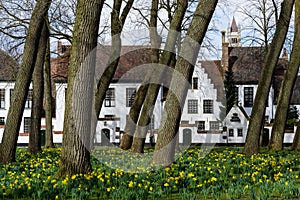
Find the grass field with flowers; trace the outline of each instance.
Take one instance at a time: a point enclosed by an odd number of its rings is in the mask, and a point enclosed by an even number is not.
[[[298,152],[288,150],[272,153],[266,151],[260,154],[249,157],[243,156],[241,148],[215,148],[207,154],[203,154],[204,148],[193,147],[180,156],[171,166],[155,169],[150,164],[140,167],[130,154],[115,155],[115,149],[106,149],[105,154],[112,153],[114,159],[101,160],[101,151],[97,152],[99,157],[92,157],[93,172],[89,174],[79,174],[61,179],[54,178],[59,166],[61,149],[43,149],[43,152],[35,156],[30,155],[25,148],[17,148],[17,162],[9,164],[0,164],[0,199],[124,199],[248,199],[299,199],[300,195],[299,173],[300,157]],[[152,171],[146,170],[142,173],[125,171],[116,165],[116,161],[125,159],[130,167],[138,169],[152,167]]]

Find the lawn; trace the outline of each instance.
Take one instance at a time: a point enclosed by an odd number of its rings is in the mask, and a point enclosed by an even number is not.
[[[7,199],[88,199],[176,199],[298,199],[300,195],[299,173],[300,157],[298,152],[286,150],[281,152],[270,153],[265,150],[263,153],[246,158],[242,153],[242,149],[233,147],[227,148],[215,148],[208,152],[206,148],[192,147],[182,155],[178,155],[178,159],[171,166],[154,166],[150,164],[153,149],[148,149],[144,155],[134,155],[122,152],[112,147],[100,147],[93,152],[92,163],[94,170],[91,174],[79,174],[61,179],[53,178],[59,166],[60,148],[52,149],[44,149],[38,156],[33,156],[27,153],[25,148],[17,148],[17,162],[9,164],[0,164],[0,198]]]

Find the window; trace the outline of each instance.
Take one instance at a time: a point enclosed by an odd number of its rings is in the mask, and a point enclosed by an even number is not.
[[[239,129],[237,130],[238,132],[238,137],[243,137],[243,129]]]
[[[150,123],[148,125],[148,130],[153,130],[155,128],[154,125],[154,121],[155,117],[153,114],[150,120]]]
[[[133,103],[136,92],[136,89],[134,88],[126,88],[126,107],[131,107]]]
[[[198,83],[198,79],[199,78],[195,77],[194,76],[193,80],[192,84],[193,82],[192,88],[194,89],[198,89],[199,88]]]
[[[5,125],[5,118],[4,117],[0,117],[0,125]]]
[[[199,130],[205,130],[205,121],[200,121],[196,122],[197,124],[198,131]]]
[[[208,124],[210,124],[210,130],[219,130],[219,122],[217,121],[212,121]]]
[[[115,107],[115,89],[113,88],[109,88],[106,93],[105,102],[105,107]]]
[[[232,43],[237,43],[238,39],[237,41],[237,38],[232,38],[231,41],[232,39]]]
[[[234,137],[234,129],[229,129],[229,135],[227,136],[231,137]]]
[[[239,94],[239,89],[240,88],[236,87],[234,89],[235,96],[236,104],[238,104]]]
[[[29,109],[30,108],[32,107],[32,102],[33,92],[31,88],[28,92],[27,98],[25,104],[25,108]]]
[[[198,100],[188,100],[188,113],[192,114],[193,113],[198,113]]]
[[[30,125],[31,121],[30,117],[25,117],[24,120],[24,133],[29,133],[30,131]]]
[[[0,108],[4,109],[5,107],[5,89],[0,89]]]
[[[252,107],[253,105],[253,87],[245,87],[244,90],[244,106],[247,107]]]
[[[203,100],[203,113],[213,113],[213,100]]]

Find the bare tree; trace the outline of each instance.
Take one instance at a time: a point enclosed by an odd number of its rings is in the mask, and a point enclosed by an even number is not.
[[[92,168],[90,161],[89,137],[93,131],[92,122],[92,114],[94,110],[93,103],[93,95],[94,89],[92,80],[95,72],[95,51],[93,54],[93,51],[97,45],[98,32],[101,12],[103,7],[104,0],[93,0],[89,1],[79,0],[77,4],[76,15],[72,44],[73,44],[71,54],[68,75],[68,86],[66,99],[64,125],[64,134],[62,146],[62,153],[60,166],[57,175],[59,178],[68,175],[91,172]],[[86,62],[85,59],[90,55],[91,56]]]
[[[159,131],[153,159],[153,163],[169,164],[174,161],[174,157],[176,141],[174,138],[176,138],[177,131],[178,131],[181,113],[185,100],[188,88],[187,82],[179,83],[178,77],[173,75],[171,82],[169,91],[166,102],[161,125]],[[218,1],[216,0],[201,0],[198,4],[192,20],[180,51],[178,59],[175,66],[175,70],[186,80],[190,80],[192,76],[194,70],[194,66],[199,53],[200,45],[204,37]],[[176,94],[174,93],[176,90]]]
[[[46,126],[45,141],[45,147],[48,148],[53,148],[54,146],[53,140],[52,125],[52,109],[53,105],[52,96],[51,74],[50,67],[50,38],[48,38],[47,45],[45,60],[44,69],[44,89],[45,109]]]
[[[42,29],[44,21],[44,17],[48,10],[52,0],[38,0],[32,13],[28,30],[25,45],[22,61],[18,74],[14,89],[14,96],[8,113],[7,120],[3,135],[2,142],[0,147],[2,153],[0,156],[0,161],[5,162],[11,162],[15,160],[16,146],[21,122],[24,109],[29,86],[31,81],[34,65],[37,57],[39,38],[40,40],[40,33]]]
[[[300,25],[299,21],[300,13],[300,2],[295,0],[295,21],[294,25],[295,29],[294,39],[292,52],[290,57],[290,61],[288,65],[287,71],[285,72],[283,82],[282,82],[278,99],[276,111],[275,118],[272,130],[271,139],[269,145],[271,149],[276,150],[281,150],[283,147],[283,142],[286,122],[289,106],[290,101],[295,83],[298,75],[298,70],[300,63]]]
[[[259,140],[262,127],[264,120],[263,118],[265,109],[265,103],[268,97],[269,92],[273,73],[275,67],[278,61],[279,56],[286,37],[289,26],[294,3],[294,0],[284,0],[281,8],[281,12],[273,39],[266,56],[264,62],[256,94],[249,125],[247,135],[244,151],[245,155],[252,155],[259,152]]]
[[[28,151],[29,152],[33,154],[36,154],[41,151],[41,132],[40,134],[41,126],[41,122],[43,106],[44,83],[43,75],[43,67],[45,59],[47,44],[47,42],[49,38],[49,34],[46,22],[47,15],[46,13],[41,34],[38,49],[37,56],[34,68],[32,86],[33,84],[33,93],[31,113],[31,119],[30,123],[31,123],[29,134],[29,138]]]
[[[148,82],[160,83],[163,73],[159,74],[159,70],[154,74],[150,72],[141,85],[136,94],[133,104],[130,109],[128,120],[127,118],[124,134],[121,141],[120,147],[123,149],[130,149],[133,141],[133,136],[135,133],[136,125],[138,121],[140,114],[142,106],[146,99],[148,105],[143,107],[141,122],[140,122],[139,127],[145,127],[145,125],[149,123],[150,118],[152,115],[151,107],[153,106],[157,97],[159,91],[160,85],[153,84],[149,85]],[[178,41],[179,34],[182,28],[182,22],[184,18],[188,5],[188,1],[183,1],[177,4],[174,14],[170,13],[172,9],[170,5],[169,6],[164,3],[160,6],[164,6],[167,8],[169,20],[171,21],[167,38],[165,44],[165,49],[160,56],[159,63],[165,65],[170,66],[171,61],[173,53],[176,51],[175,48],[177,42],[180,43],[180,40]],[[143,130],[136,130],[136,133],[140,135],[136,137],[136,140],[141,140],[136,143],[136,149],[140,149],[139,152],[142,151],[145,138],[145,129]],[[150,82],[150,77],[152,79]],[[142,133],[138,132],[142,131]]]

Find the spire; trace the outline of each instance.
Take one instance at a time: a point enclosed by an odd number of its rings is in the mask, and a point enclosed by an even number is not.
[[[239,25],[238,27],[236,21],[234,15],[232,21],[230,28],[229,26],[228,29],[228,38],[229,46],[232,47],[237,47],[241,45],[240,43],[241,39],[241,33]]]
[[[234,15],[233,18],[230,30],[232,32],[238,32],[238,27],[235,20],[235,19]]]

